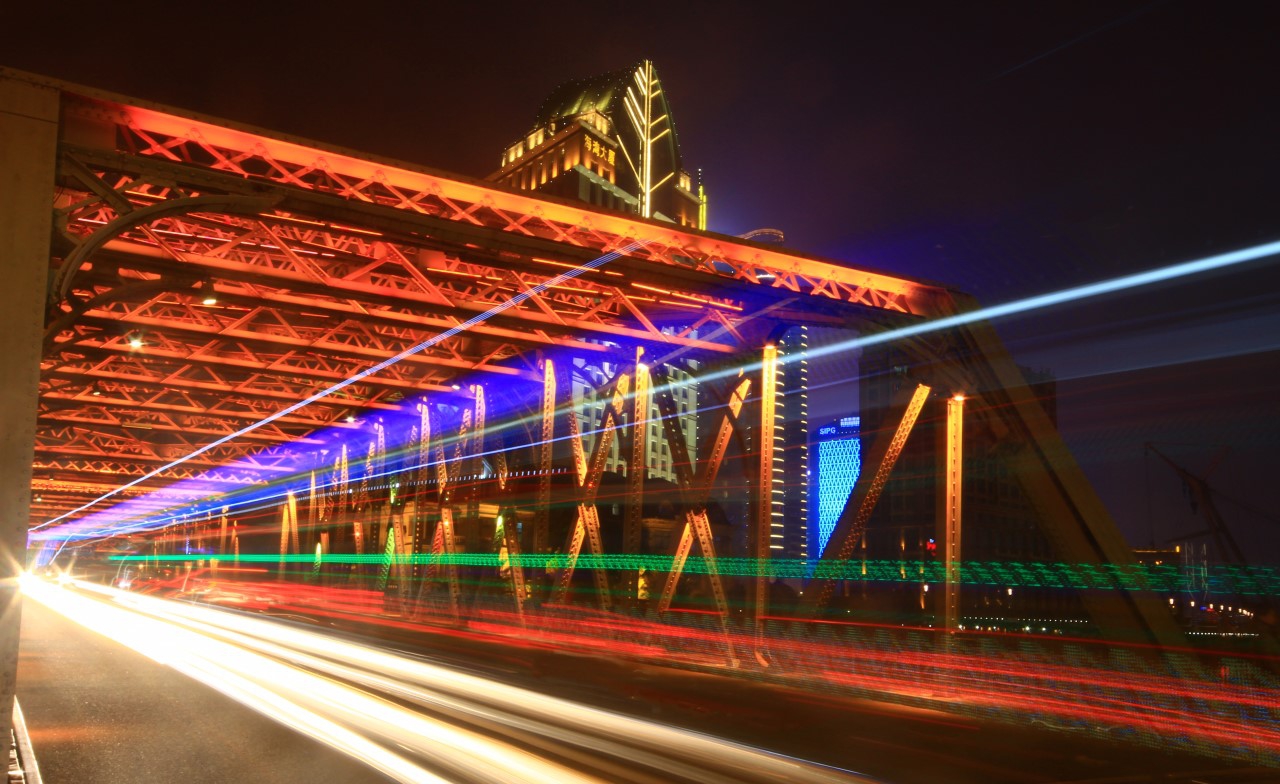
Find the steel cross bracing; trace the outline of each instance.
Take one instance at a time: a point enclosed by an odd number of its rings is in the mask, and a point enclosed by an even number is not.
[[[593,555],[600,557],[604,555],[596,498],[608,453],[625,408],[624,404],[630,385],[630,376],[619,372],[614,378],[605,397],[607,402],[590,460],[586,456],[576,414],[568,415],[571,446],[577,480],[577,514],[569,542],[565,550],[567,562],[558,575],[555,601],[563,602],[569,589],[584,541],[588,543]],[[593,569],[597,596],[603,609],[610,609],[612,602],[607,575],[602,569]]]

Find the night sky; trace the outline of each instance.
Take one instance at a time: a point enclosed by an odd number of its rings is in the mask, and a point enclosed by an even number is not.
[[[786,11],[755,12],[734,3],[652,4],[644,14],[634,2],[486,4],[471,13],[433,3],[350,3],[341,15],[321,13],[318,4],[278,3],[248,11],[203,3],[204,14],[144,3],[42,4],[6,13],[0,32],[0,64],[475,177],[494,171],[504,147],[528,130],[542,98],[561,82],[654,59],[669,95],[687,168],[704,170],[712,230],[733,234],[764,226],[780,228],[795,249],[945,283],[994,304],[1280,238],[1280,14],[1271,3],[1168,2],[786,4]],[[1057,375],[1062,434],[1133,544],[1145,545],[1200,528],[1169,469],[1143,456],[1143,442],[1153,441],[1197,473],[1211,468],[1227,522],[1257,561],[1280,564],[1280,262],[1270,260],[1214,275],[997,323],[1017,361]],[[839,407],[818,394],[814,420]]]

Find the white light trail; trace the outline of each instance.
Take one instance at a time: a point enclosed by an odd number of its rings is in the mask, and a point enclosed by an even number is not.
[[[77,580],[72,591],[30,577],[23,588],[32,597],[88,627],[162,661],[249,706],[396,777],[417,775],[414,762],[386,750],[397,747],[427,759],[435,774],[460,775],[469,780],[582,784],[600,779],[541,758],[525,749],[549,748],[557,759],[580,761],[590,770],[603,771],[610,781],[652,780],[652,773],[637,773],[636,766],[661,773],[665,780],[686,780],[720,784],[744,782],[865,782],[851,773],[784,757],[706,735],[593,708],[345,640],[246,615],[149,597]],[[432,716],[371,696],[370,691],[424,706]],[[453,728],[441,715],[481,728],[486,734]],[[356,736],[336,731],[348,727]],[[520,745],[503,741],[504,733]]]
[[[245,653],[218,641],[49,584],[35,577],[24,575],[21,587],[25,595],[87,628],[168,666],[274,720],[365,763],[402,782],[443,782],[447,781],[332,721],[257,686],[238,672],[236,665],[246,662]],[[258,662],[247,660],[251,667]]]

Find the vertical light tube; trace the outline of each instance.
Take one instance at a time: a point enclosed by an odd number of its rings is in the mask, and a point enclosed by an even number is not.
[[[549,548],[549,520],[551,499],[555,412],[556,404],[556,379],[553,361],[548,357],[543,363],[544,381],[542,409],[541,438],[536,447],[538,458],[538,500],[536,513],[533,551],[539,559],[546,554]]]
[[[944,594],[944,621],[947,631],[952,632],[958,629],[960,622],[960,595],[961,533],[963,450],[963,422],[964,396],[958,393],[947,401],[945,457],[944,523],[942,549],[945,573]]]
[[[648,440],[650,393],[649,371],[643,360],[643,348],[637,348],[635,368],[635,386],[632,404],[631,421],[630,462],[627,479],[628,483],[627,504],[624,520],[624,553],[628,555],[639,555],[642,540],[644,485],[647,474]],[[639,573],[629,574],[627,586],[629,596],[639,601]]]

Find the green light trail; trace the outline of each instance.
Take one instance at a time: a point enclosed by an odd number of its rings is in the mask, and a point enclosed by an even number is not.
[[[971,562],[961,563],[961,585],[1009,588],[1058,588],[1063,589],[1149,591],[1165,593],[1228,593],[1251,596],[1280,596],[1280,567],[1210,566],[1207,576],[1200,576],[1192,583],[1177,565],[1032,563],[1028,562]],[[817,576],[850,581],[906,583],[943,583],[946,565],[938,561],[873,560],[820,564],[802,559],[773,559],[762,563],[752,558],[717,558],[716,567],[723,576],[807,579],[816,566]],[[450,556],[422,554],[398,555],[387,552],[370,554],[279,555],[273,554],[210,555],[116,555],[108,560],[153,564],[196,563],[200,562],[289,563],[315,565],[376,565],[389,571],[391,565],[444,565],[496,569],[504,565],[497,553],[461,553]],[[671,570],[673,557],[666,555],[580,554],[577,569],[666,572]],[[568,563],[564,554],[520,554],[509,559],[527,570],[560,569]],[[708,562],[703,557],[689,557],[684,568],[684,574],[708,574]]]

